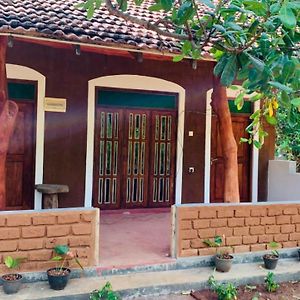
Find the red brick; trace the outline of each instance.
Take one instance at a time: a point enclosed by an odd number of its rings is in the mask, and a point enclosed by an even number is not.
[[[46,232],[45,226],[32,226],[28,227],[23,227],[22,230],[22,237],[25,238],[41,237],[45,236],[45,232]]]
[[[72,231],[74,235],[88,235],[92,233],[92,229],[91,224],[79,224],[75,225],[72,225]]]
[[[34,216],[32,220],[34,225],[51,225],[56,223],[56,216],[42,215],[38,216]]]
[[[75,214],[58,215],[58,224],[65,224],[78,223],[80,220],[80,215],[77,213],[73,213]]]
[[[261,225],[272,225],[276,223],[276,221],[275,217],[262,217],[261,220]]]
[[[188,230],[181,230],[180,234],[182,239],[192,239],[197,238],[197,230],[193,230],[192,229]]]
[[[37,262],[25,262],[23,263],[22,264],[22,269],[26,270],[27,271],[32,271],[41,270],[37,268],[39,267],[38,266]]]
[[[295,224],[296,223],[300,223],[300,215],[294,215],[293,214],[291,223]]]
[[[193,220],[193,227],[194,229],[205,228],[209,228],[210,222],[210,220]]]
[[[291,207],[289,208],[287,208],[283,210],[283,214],[286,215],[296,215],[298,214],[298,210],[295,206],[295,208]]]
[[[215,235],[228,237],[233,235],[233,228],[223,227],[221,228],[216,228],[216,230]]]
[[[249,207],[245,207],[243,208],[239,208],[235,210],[235,217],[249,217],[250,215],[250,209]]]
[[[275,207],[271,207],[267,209],[268,211],[268,216],[275,216],[282,215],[282,207],[278,206],[273,206]]]
[[[211,238],[215,236],[215,229],[201,229],[199,230],[198,231],[198,236],[201,238]]]
[[[187,249],[191,248],[191,241],[189,240],[182,240],[181,243],[181,249]],[[197,248],[196,246],[195,248]]]
[[[296,232],[300,232],[300,224],[296,224]]]
[[[182,220],[180,223],[180,229],[192,229],[192,222],[189,220]]]
[[[250,248],[251,251],[262,251],[266,250],[266,244],[257,244],[255,245],[251,245]]]
[[[218,209],[217,212],[217,217],[220,218],[226,218],[233,217],[234,215],[234,209],[230,208],[226,208],[222,209]]]
[[[295,232],[295,225],[282,225],[281,228],[281,233],[291,233]]]
[[[91,238],[89,237],[82,236],[80,237],[70,237],[69,240],[69,244],[71,247],[76,246],[90,246],[91,244]]]
[[[179,209],[179,219],[183,220],[187,220],[196,219],[198,218],[198,210],[196,209],[186,209],[183,208]]]
[[[271,226],[267,226],[265,227],[266,233],[267,234],[275,234],[280,233],[281,228],[280,226],[272,225]]]
[[[236,236],[241,236],[248,235],[249,233],[249,227],[238,227],[233,229],[234,231],[234,233],[232,233]]]
[[[34,250],[36,251],[31,251],[30,250],[28,259],[31,261],[46,261],[50,260],[53,255],[53,251],[49,250]]]
[[[67,236],[70,232],[70,226],[68,225],[55,225],[53,226],[47,226],[47,236],[50,237],[54,237]]]
[[[187,250],[182,250],[181,249],[180,254],[179,256],[183,257],[196,256],[198,255],[198,250],[196,249],[185,249]]]
[[[201,207],[201,209],[199,211],[199,218],[202,219],[211,219],[216,218],[217,214],[217,213],[216,209],[209,207]]]
[[[210,221],[210,226],[214,228],[217,227],[226,227],[227,225],[227,219],[225,218],[221,218],[223,219],[214,219]]]
[[[44,245],[43,239],[23,239],[19,241],[19,250],[27,250],[42,249]]]
[[[300,233],[291,233],[289,236],[289,240],[292,241],[299,241],[300,239]]]
[[[21,215],[14,215],[7,218],[7,226],[22,226],[31,225],[31,217],[29,215],[25,215],[19,214]]]
[[[6,218],[4,217],[0,217],[0,227],[2,227],[6,225]]]
[[[217,250],[216,248],[202,248],[204,249],[199,249],[199,256],[202,256],[215,255]]]
[[[204,248],[209,247],[205,244],[204,244],[202,239],[194,239],[188,242],[190,242],[190,247],[193,248]]]
[[[0,231],[0,240],[17,239],[20,237],[20,232],[19,228],[1,228]]]
[[[231,227],[239,227],[244,226],[245,222],[245,219],[243,218],[231,218],[233,219],[228,219],[228,226]]]
[[[283,224],[290,224],[291,222],[291,216],[287,215],[283,216],[277,216],[276,219],[276,223],[280,225]]]
[[[246,245],[242,245],[238,246],[233,246],[234,252],[235,253],[251,252],[250,251],[250,246]]]
[[[57,245],[67,245],[68,243],[68,238],[66,237],[54,237],[56,238],[45,239],[45,248],[50,249],[54,248]],[[70,243],[70,246],[74,246],[76,245],[71,245]]]
[[[274,235],[274,241],[277,242],[285,242],[289,240],[289,235],[287,234],[276,234],[278,235]]]
[[[258,240],[258,237],[256,236],[243,236],[243,244],[247,244],[245,245],[252,244],[256,244]]]
[[[246,218],[245,221],[245,225],[247,226],[251,225],[249,226],[259,225],[260,223],[260,218],[258,217],[252,217],[250,218]]]
[[[226,245],[228,246],[241,245],[242,243],[242,237],[238,237],[234,236],[235,237],[226,237]]]
[[[18,242],[16,241],[0,241],[0,252],[9,251],[15,251],[17,250]]]
[[[93,219],[95,214],[93,213],[82,213],[81,216],[81,220],[85,222],[91,222]]]
[[[283,248],[290,248],[297,247],[297,241],[289,241],[287,242],[283,242],[282,244]]]
[[[258,238],[259,243],[269,243],[273,241],[273,236],[271,235],[260,235]]]
[[[81,258],[85,258],[89,257],[90,253],[90,248],[88,247],[84,247],[86,248],[81,248],[77,249],[74,251],[77,255],[76,256],[80,258],[81,261]]]
[[[250,215],[254,217],[260,217],[260,216],[262,217],[267,215],[267,209],[262,207],[256,207],[258,208],[251,209],[251,211]]]
[[[253,235],[260,235],[265,233],[265,227],[263,226],[252,226],[254,227],[250,227],[250,234]]]

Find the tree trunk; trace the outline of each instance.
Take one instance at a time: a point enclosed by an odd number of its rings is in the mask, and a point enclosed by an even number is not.
[[[211,104],[213,109],[217,116],[219,125],[219,130],[220,138],[222,146],[222,150],[224,161],[224,202],[229,203],[233,203],[240,202],[239,187],[238,171],[237,148],[237,144],[235,140],[233,132],[231,116],[228,104],[227,94],[226,91],[226,87],[222,86],[218,78],[214,77],[214,82],[212,100]]]
[[[7,90],[6,66],[5,64],[6,58],[7,38],[0,36],[0,210],[5,209],[6,201],[6,160],[10,137],[13,132],[18,110],[18,107],[16,103],[12,101],[8,101]]]

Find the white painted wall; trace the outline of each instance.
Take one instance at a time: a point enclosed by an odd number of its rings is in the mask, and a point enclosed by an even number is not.
[[[296,173],[296,162],[292,161],[282,160],[269,160],[268,179],[268,201],[300,201],[300,173]]]

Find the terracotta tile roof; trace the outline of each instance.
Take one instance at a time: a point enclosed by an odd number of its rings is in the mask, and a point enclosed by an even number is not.
[[[0,3],[0,33],[8,33],[59,40],[68,41],[76,43],[96,44],[106,46],[117,46],[121,48],[176,53],[180,50],[177,41],[171,38],[159,37],[157,33],[150,31],[112,15],[103,7],[96,12],[92,20],[87,20],[85,12],[74,7],[75,0],[2,0]],[[136,7],[132,1],[129,5],[129,13],[146,20],[155,21],[163,16],[163,12],[149,12],[148,7],[154,3],[150,0],[146,0],[140,7]]]

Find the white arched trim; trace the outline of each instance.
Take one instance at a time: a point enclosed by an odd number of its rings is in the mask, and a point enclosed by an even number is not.
[[[210,203],[210,177],[211,155],[211,134],[212,110],[211,106],[212,96],[213,89],[210,89],[206,95],[206,115],[205,148],[205,163],[204,186],[204,203]],[[252,145],[252,155],[251,178],[251,202],[257,202],[258,196],[258,174],[259,154],[259,150]],[[240,90],[227,89],[227,98],[235,98],[238,94]],[[260,101],[255,101],[253,109],[254,111],[258,110],[260,106]],[[243,98],[247,99],[247,95]],[[257,136],[254,137],[257,138]]]
[[[36,142],[35,165],[35,184],[39,184],[43,182],[43,176],[44,154],[44,123],[45,125],[44,103],[46,84],[46,78],[40,73],[30,68],[24,66],[11,64],[6,64],[7,78],[12,79],[35,81],[38,83],[37,90],[37,105],[36,128]],[[34,202],[34,209],[41,209],[41,194],[35,191]]]
[[[87,118],[88,122],[87,127],[87,144],[86,167],[85,199],[85,207],[92,207],[93,175],[94,149],[95,108],[96,98],[96,87],[131,89],[145,91],[170,92],[178,94],[178,119],[177,142],[176,176],[175,183],[175,200],[176,204],[181,204],[182,186],[183,160],[184,125],[185,94],[185,90],[180,86],[172,82],[157,78],[145,76],[133,75],[115,75],[111,76],[106,76],[93,79],[88,82],[88,107]]]

